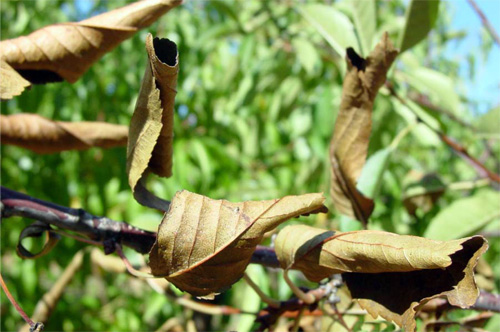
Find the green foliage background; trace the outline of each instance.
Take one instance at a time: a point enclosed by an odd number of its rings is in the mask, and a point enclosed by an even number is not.
[[[212,197],[236,201],[274,198],[286,195],[329,190],[328,146],[341,97],[342,79],[345,68],[344,59],[317,29],[331,24],[319,16],[310,16],[319,9],[298,1],[189,1],[166,15],[148,29],[141,31],[100,60],[75,84],[64,83],[35,86],[18,98],[2,103],[2,114],[28,112],[63,121],[97,120],[128,125],[134,108],[146,61],[144,42],[147,33],[171,39],[177,43],[180,56],[180,69],[176,106],[173,178],[156,180],[151,184],[156,195],[169,199],[179,190],[185,189]],[[439,214],[463,198],[488,195],[492,205],[499,201],[497,192],[487,187],[456,191],[448,190],[427,213],[419,209],[413,217],[403,207],[406,174],[412,170],[439,175],[442,184],[474,180],[477,176],[474,169],[456,155],[423,125],[416,126],[393,151],[388,149],[395,136],[416,119],[414,114],[382,90],[376,100],[369,156],[374,156],[363,175],[362,186],[375,197],[376,207],[370,227],[405,234],[425,235],[429,225],[440,223],[432,235],[443,238],[462,212],[448,209],[446,221],[437,221]],[[69,151],[51,155],[40,155],[12,146],[2,146],[1,185],[65,206],[82,207],[92,213],[131,223],[155,231],[162,217],[159,213],[143,207],[134,201],[125,174],[126,148],[94,149],[81,152]],[[430,100],[478,129],[473,131],[442,114],[417,106],[420,118],[459,141],[475,156],[485,155],[484,138],[490,136],[493,155],[485,158],[486,167],[498,171],[498,128],[491,127],[492,119],[499,119],[498,107],[482,117],[474,113],[474,104],[460,93],[459,63],[442,55],[446,44],[463,37],[466,31],[451,31],[448,4],[442,2],[436,26],[427,39],[400,56],[389,76],[405,98],[416,92],[427,94]],[[71,282],[47,325],[46,330],[155,330],[170,317],[177,316],[185,323],[193,314],[155,292],[145,283],[128,276],[95,271],[87,258],[84,267]],[[31,221],[13,217],[2,222],[2,275],[27,313],[33,312],[36,303],[57,279],[76,251],[85,246],[65,237],[49,255],[35,260],[21,260],[14,252],[20,232]],[[73,1],[40,1],[1,2],[1,39],[24,35],[51,23],[77,20],[124,5],[124,1],[96,1],[88,14],[77,10]],[[402,1],[376,2],[374,42],[386,31],[396,44],[405,26],[405,6]],[[326,5],[339,16],[331,38],[341,46],[343,36],[334,31],[352,31],[352,36],[365,39],[348,1]],[[268,272],[258,266],[250,266],[250,273],[268,294],[285,300],[290,294],[277,272]],[[238,283],[217,301],[252,311],[259,309],[259,301],[244,283]],[[248,330],[255,327],[252,316],[213,317],[207,326],[213,330]],[[334,229],[349,230],[360,228],[357,222],[338,215],[333,208],[326,220],[311,216],[300,221]],[[499,218],[481,219],[482,200],[477,199],[471,210],[478,213],[470,218],[484,221],[466,227],[458,236],[466,236],[484,229],[499,229]],[[1,330],[16,330],[22,320],[3,295],[1,309]],[[494,268],[495,281],[500,279],[499,242],[491,239],[487,260]],[[481,51],[471,50],[472,58],[488,55],[488,47]],[[132,251],[126,254],[138,260]]]

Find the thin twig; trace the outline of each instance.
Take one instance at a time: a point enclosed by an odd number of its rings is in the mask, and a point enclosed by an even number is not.
[[[130,274],[139,278],[159,278],[149,273],[138,270],[133,267],[123,252],[121,245],[117,242],[115,242],[115,246],[116,252],[122,260],[127,269],[127,270]]]
[[[294,321],[294,324],[291,330],[291,332],[298,332],[300,325],[300,321],[306,308],[304,307],[302,307],[299,311],[297,316],[296,317]]]
[[[499,36],[485,15],[479,7],[474,0],[467,0],[472,7],[476,12],[480,18],[484,27],[490,34],[493,39],[494,39],[498,46],[500,46],[500,40]]]
[[[16,310],[26,322],[30,327],[33,331],[36,328],[43,330],[43,324],[39,323],[36,323],[32,320],[30,318],[23,310],[14,298],[10,292],[3,279],[2,275],[0,273],[0,283],[5,294]]]
[[[422,123],[437,134],[441,140],[457,153],[461,157],[470,163],[479,172],[481,176],[486,176],[495,182],[500,183],[500,176],[486,168],[486,166],[477,159],[469,154],[466,148],[455,141],[451,138],[427,123],[423,121],[417,116]],[[396,98],[399,102],[406,106],[413,112],[412,108],[395,90],[392,84],[386,84],[392,96]]]
[[[247,273],[244,273],[243,278],[248,285],[253,289],[263,302],[269,305],[270,307],[279,308],[281,302],[277,300],[270,297],[262,291],[258,285],[254,283],[248,275]]]
[[[467,128],[473,132],[475,132],[478,130],[474,126],[464,121],[460,118],[451,112],[436,105],[429,101],[428,97],[419,93],[415,96],[412,94],[408,97],[413,101],[422,106],[434,112],[438,113],[443,114],[450,119],[455,122]]]

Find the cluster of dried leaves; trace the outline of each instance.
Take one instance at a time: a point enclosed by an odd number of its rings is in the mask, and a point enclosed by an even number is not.
[[[93,146],[110,147],[124,144],[128,135],[127,173],[134,196],[140,203],[167,212],[159,227],[157,239],[150,253],[150,265],[153,276],[164,277],[179,288],[196,296],[211,296],[227,289],[242,277],[252,255],[265,234],[290,218],[313,213],[327,212],[322,194],[308,194],[272,200],[234,203],[223,200],[214,200],[198,194],[182,191],[176,194],[171,203],[152,195],[144,186],[149,172],[164,177],[172,176],[173,119],[179,61],[176,46],[173,42],[148,35],[145,45],[149,61],[147,65],[130,127],[101,123],[68,123],[50,120],[28,114],[1,116],[2,142],[21,146],[43,154],[70,149],[85,149]],[[464,308],[473,305],[479,293],[474,280],[473,270],[479,258],[487,249],[486,239],[479,236],[445,242],[368,230],[344,233],[300,225],[285,227],[278,235],[275,249],[282,268],[301,270],[310,281],[318,281],[341,272],[352,297],[373,316],[379,315],[409,330],[415,330],[415,314],[428,300],[444,296],[450,303]],[[39,30],[28,36],[0,42],[0,53],[2,77],[0,92],[2,100],[13,98],[30,85],[64,80],[73,83],[99,58],[138,30],[147,26],[180,2],[176,0],[146,0],[76,23],[55,24]],[[372,123],[373,104],[378,91],[385,81],[387,72],[398,54],[386,35],[365,60],[350,49],[346,50],[348,70],[344,80],[342,100],[330,147],[331,171],[331,197],[335,208],[341,213],[359,219],[366,227],[375,203],[357,190],[356,184],[366,159]]]

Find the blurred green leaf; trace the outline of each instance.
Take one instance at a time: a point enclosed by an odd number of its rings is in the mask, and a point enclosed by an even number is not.
[[[339,55],[344,56],[345,50],[349,47],[355,48],[356,52],[361,53],[360,49],[354,30],[354,26],[344,14],[331,6],[320,4],[307,4],[299,7],[298,8],[301,14],[307,19],[309,23],[313,25]]]
[[[415,0],[411,0],[406,12],[406,22],[404,30],[400,33],[399,48],[401,53],[417,44],[424,39],[433,27],[438,16],[439,4],[439,0],[431,0],[425,1]]]
[[[372,45],[374,40],[374,36],[376,32],[376,24],[377,20],[376,11],[376,4],[375,0],[366,0],[364,1],[351,1],[353,18],[354,23],[360,42],[362,50],[361,54],[365,57],[368,55],[372,48]]]
[[[480,133],[490,134],[494,134],[500,137],[500,106],[496,106],[488,111],[488,112],[480,116],[477,120],[477,128]]]
[[[320,62],[320,58],[317,51],[311,42],[306,39],[302,38],[296,38],[292,40],[292,44],[297,55],[297,57],[301,65],[306,71],[310,75],[314,74],[314,69],[318,66]]]
[[[370,198],[374,199],[379,191],[383,179],[383,175],[389,163],[391,154],[393,149],[390,146],[380,150],[368,158],[367,162],[363,168],[362,172],[357,184],[357,188],[365,195]]]
[[[496,191],[488,189],[484,189],[471,196],[457,200],[442,210],[438,214],[431,222],[425,232],[424,236],[436,240],[450,240],[471,235],[480,230],[494,219],[500,218],[499,203],[500,205],[500,193]]]

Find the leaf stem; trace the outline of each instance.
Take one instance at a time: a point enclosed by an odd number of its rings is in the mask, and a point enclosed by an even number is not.
[[[0,275],[0,283],[5,294],[16,310],[26,322],[26,323],[30,325],[30,330],[43,330],[43,324],[41,323],[36,322],[36,323],[32,320],[30,318],[23,310],[14,298],[8,289],[8,288],[5,283],[1,274]]]
[[[128,272],[132,275],[141,278],[157,278],[157,277],[149,273],[138,270],[133,267],[123,252],[121,245],[117,242],[115,244],[115,248],[118,255],[119,255],[127,269]]]
[[[303,315],[306,308],[304,305],[299,311],[299,312],[297,316],[294,321],[294,324],[291,330],[291,332],[297,332],[299,329],[300,325],[300,321]]]
[[[275,308],[279,308],[280,306],[280,301],[274,299],[270,297],[262,291],[258,285],[254,283],[248,275],[247,273],[244,273],[243,278],[248,285],[255,291],[262,301],[270,306],[270,307]]]
[[[285,281],[296,296],[305,303],[307,304],[311,304],[315,302],[316,300],[317,299],[313,295],[309,293],[305,293],[291,281],[288,275],[288,269],[285,269],[283,275]]]

